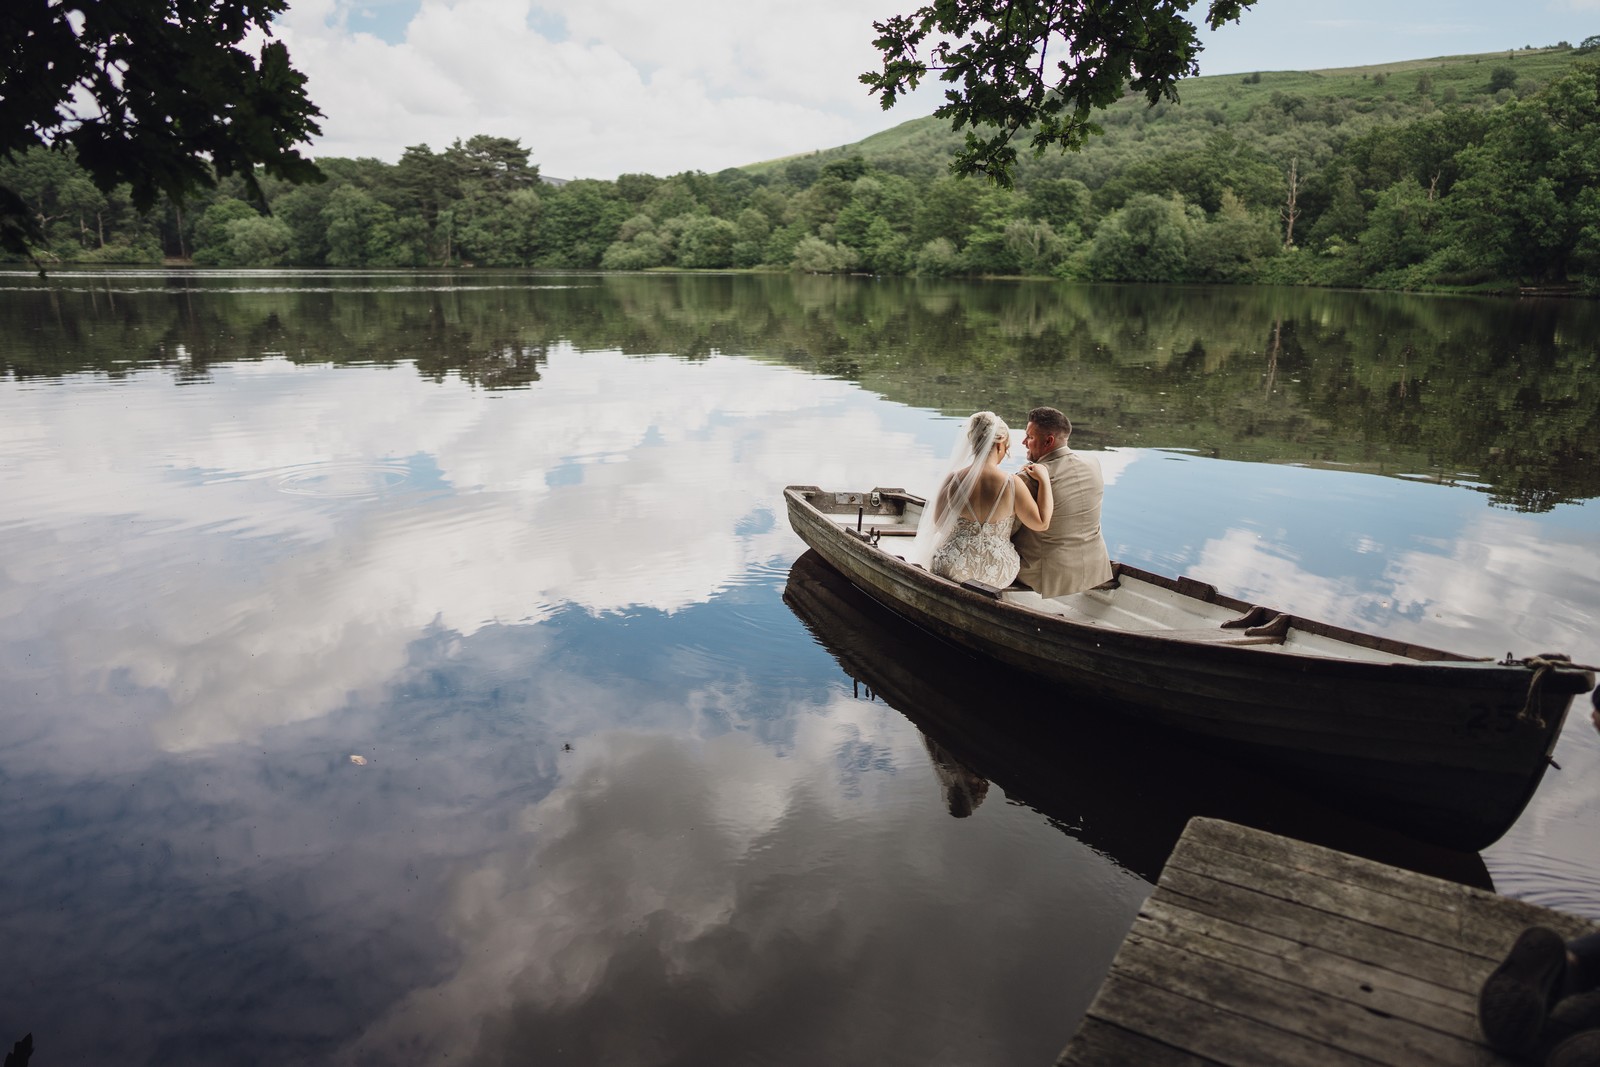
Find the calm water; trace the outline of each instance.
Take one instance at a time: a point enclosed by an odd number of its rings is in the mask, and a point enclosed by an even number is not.
[[[1112,555],[1312,616],[1477,655],[1557,651],[1600,663],[1600,317],[1593,306],[1272,291],[891,283],[860,279],[443,275],[0,274],[0,935],[0,1041],[34,1032],[39,1063],[1046,1064],[1067,1041],[1186,817],[1205,812],[1307,834],[1600,918],[1600,743],[1585,704],[1576,705],[1542,789],[1516,828],[1480,858],[1433,854],[1156,739],[1093,723],[1041,741],[1019,708],[1043,697],[995,680],[856,599],[807,557],[783,516],[782,485],[931,487],[964,414],[1054,401],[1076,419],[1075,445],[1102,450]]]

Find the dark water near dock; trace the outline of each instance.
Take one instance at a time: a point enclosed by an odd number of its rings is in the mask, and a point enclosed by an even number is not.
[[[1018,424],[1033,402],[1058,402],[1107,470],[1106,532],[1114,556],[1315,617],[1480,656],[1558,651],[1600,663],[1600,316],[1592,305],[1289,291],[939,284],[826,278],[144,273],[0,276],[0,938],[0,1042],[34,1032],[40,1063],[587,1063],[1048,1062],[1067,1040],[1186,817],[1210,813],[1305,835],[1600,918],[1600,736],[1577,704],[1546,780],[1518,826],[1480,858],[1420,849],[1173,743],[1099,723],[1044,737],[1026,711],[1041,695],[1004,686],[861,603],[807,561],[782,512],[783,484],[930,487],[961,415],[991,406]]]

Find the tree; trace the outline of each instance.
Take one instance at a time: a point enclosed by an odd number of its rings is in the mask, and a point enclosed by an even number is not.
[[[660,182],[645,199],[643,210],[660,223],[672,218],[693,213],[699,206],[683,175],[678,175]]]
[[[938,179],[923,189],[911,232],[912,245],[920,248],[936,238],[947,238],[958,248],[965,243],[971,230],[980,220],[980,202],[982,190],[969,183],[963,183],[947,177]]]
[[[965,268],[952,241],[944,237],[938,237],[925,243],[915,256],[915,265],[917,273],[935,277],[944,277],[959,273]]]
[[[878,218],[872,222],[863,238],[860,246],[865,266],[874,273],[904,274],[911,265],[908,249],[908,241],[904,234],[896,231],[886,219]]]
[[[1498,111],[1482,142],[1460,152],[1461,175],[1445,204],[1457,238],[1483,264],[1503,275],[1538,281],[1564,281],[1571,272],[1589,274],[1594,233],[1600,224],[1594,177],[1600,169],[1600,64],[1583,60],[1532,99],[1520,101]]]
[[[440,157],[449,170],[450,180],[440,196],[452,188],[456,196],[448,201],[452,215],[454,254],[462,261],[491,266],[525,265],[533,258],[538,242],[538,219],[543,210],[538,167],[528,163],[529,150],[521,146],[520,140],[479,134],[462,141],[458,139]],[[409,152],[422,176],[428,173],[428,160],[421,152]]]
[[[230,248],[231,243],[230,226],[236,222],[260,218],[259,211],[240,200],[229,198],[221,198],[211,205],[200,218],[195,231],[195,261],[203,265],[233,265]]]
[[[619,198],[632,205],[642,205],[662,182],[662,179],[646,174],[629,173],[620,175],[614,182]]]
[[[849,271],[860,261],[857,252],[847,246],[829,243],[815,236],[808,236],[801,239],[796,246],[792,262],[794,270],[811,273],[844,273]]]
[[[611,184],[587,179],[572,181],[543,195],[540,222],[540,253],[538,266],[590,268],[598,265],[609,246],[614,242],[622,224],[631,214],[626,203],[606,195]]]
[[[1300,183],[1297,158],[1292,158],[1287,175],[1287,193],[1284,205],[1280,210],[1280,216],[1285,224],[1284,249],[1290,249],[1294,247],[1293,233],[1295,224],[1300,214],[1298,199]]]
[[[428,223],[416,215],[397,215],[378,224],[373,243],[377,251],[370,261],[370,265],[388,267],[419,267],[428,265],[431,260]]]
[[[737,241],[761,246],[769,236],[772,228],[767,216],[753,207],[747,207],[739,213],[735,221]],[[747,266],[753,264],[739,264]]]
[[[0,186],[10,190],[17,199],[18,209],[26,211],[39,243],[51,252],[59,254],[65,245],[79,245],[74,217],[86,210],[93,212],[99,192],[75,164],[70,151],[52,152],[42,148],[35,148],[17,154],[13,159],[0,160]]]
[[[1264,211],[1253,213],[1236,197],[1227,192],[1219,209],[1189,240],[1187,272],[1199,280],[1236,282],[1252,280],[1262,262],[1288,246],[1282,244],[1272,218]]]
[[[1005,228],[1005,245],[1018,270],[1024,273],[1039,275],[1050,273],[1060,262],[1066,251],[1064,243],[1048,222],[1040,220],[1011,220]]]
[[[530,150],[521,146],[520,140],[480,134],[471,137],[464,143],[458,139],[442,154],[445,161],[453,166],[462,196],[506,195],[517,189],[537,186],[539,179],[539,167],[528,163]]]
[[[1368,215],[1368,226],[1359,238],[1362,266],[1371,275],[1403,268],[1424,260],[1437,248],[1440,236],[1437,231],[1438,211],[1437,204],[1420,184],[1410,179],[1402,179],[1380,193]]]
[[[1191,226],[1181,200],[1142,193],[1101,223],[1089,253],[1090,268],[1097,279],[1119,281],[1171,281],[1185,278],[1188,266],[1188,248]]]
[[[733,265],[733,247],[737,239],[737,229],[734,223],[727,220],[708,216],[693,216],[688,219],[679,236],[677,246],[678,265],[688,268],[717,269]]]
[[[764,261],[773,264],[787,264],[791,262],[800,241],[810,235],[804,222],[797,220],[773,230],[766,243],[764,253]]]
[[[327,261],[331,266],[354,267],[370,265],[380,250],[376,247],[376,239],[381,227],[392,221],[393,212],[385,205],[354,185],[344,185],[334,191],[322,213],[328,241]]]
[[[932,71],[950,86],[934,115],[951,121],[953,130],[967,129],[964,145],[950,166],[958,174],[982,173],[1007,186],[1018,154],[1011,139],[1029,129],[1036,154],[1053,145],[1074,150],[1100,128],[1091,121],[1092,113],[1119,100],[1127,89],[1143,93],[1150,104],[1177,99],[1176,82],[1198,72],[1197,27],[1183,16],[1198,0],[1111,1],[1094,4],[1063,0],[998,5],[989,0],[935,0],[911,13],[873,23],[879,35],[873,43],[884,59],[882,68],[859,77],[888,109]],[[1239,17],[1255,0],[1211,0],[1205,21],[1212,30]],[[980,127],[998,131],[979,135]]]
[[[793,198],[793,208],[798,217],[814,230],[824,225],[833,223],[842,209],[849,203],[854,191],[854,179],[845,179],[836,174],[825,173],[814,183]]]
[[[626,241],[619,240],[610,245],[603,255],[599,266],[606,270],[637,270],[660,266],[666,262],[666,251],[660,238],[652,231],[647,230],[636,234]]]
[[[1367,210],[1353,176],[1347,168],[1341,168],[1331,182],[1327,206],[1313,225],[1310,236],[1313,244],[1325,248],[1355,241],[1366,228]]]
[[[32,147],[71,148],[96,187],[107,194],[126,181],[135,208],[148,211],[163,193],[176,200],[215,185],[217,177],[240,176],[253,199],[262,199],[255,167],[292,182],[317,181],[321,172],[294,147],[319,132],[319,111],[304,93],[305,77],[291,66],[283,43],[267,41],[254,59],[237,46],[250,34],[270,35],[270,19],[288,8],[288,0],[118,0],[114,3],[72,4],[51,0],[9,0],[0,6],[0,67],[5,73],[0,100],[0,159],[10,159]],[[14,189],[0,185],[0,248],[25,255],[42,237]]]
[[[328,247],[327,228],[322,216],[334,190],[325,185],[318,186],[301,186],[292,189],[272,202],[273,214],[290,228],[293,240],[286,256],[288,262],[301,266],[321,266],[327,262]]]
[[[293,235],[288,225],[279,219],[253,215],[230,222],[225,228],[227,243],[215,260],[218,265],[263,267],[280,265],[292,245]]]
[[[1283,182],[1278,168],[1230,132],[1221,131],[1208,135],[1203,145],[1166,153],[1124,168],[1116,178],[1105,183],[1094,197],[1105,213],[1123,204],[1136,193],[1177,194],[1211,212],[1218,210],[1227,189],[1253,207],[1276,203]]]
[[[666,252],[661,239],[655,232],[656,222],[649,216],[641,213],[625,220],[619,228],[616,240],[607,249],[601,258],[600,267],[606,270],[634,270],[660,266],[666,262]]]
[[[431,229],[437,225],[440,213],[461,197],[459,169],[446,153],[434,154],[426,144],[407,146],[395,169],[390,182],[397,200],[395,207],[408,213],[419,213],[427,228]]]
[[[1031,183],[1026,192],[1026,212],[1031,217],[1049,223],[1056,233],[1061,234],[1073,229],[1082,229],[1090,203],[1090,192],[1082,182],[1075,179],[1043,179]]]

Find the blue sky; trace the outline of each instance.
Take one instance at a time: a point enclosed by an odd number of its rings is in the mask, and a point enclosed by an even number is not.
[[[1336,4],[1306,0],[1262,0],[1238,22],[1206,34],[1207,49],[1202,58],[1203,74],[1223,74],[1278,69],[1319,69],[1384,63],[1410,59],[1553,45],[1563,40],[1573,44],[1600,31],[1600,0],[1539,0],[1512,8],[1482,0],[1389,2],[1349,0]]]
[[[719,169],[851,142],[934,109],[937,95],[926,89],[885,114],[855,78],[875,64],[871,22],[913,9],[912,0],[698,0],[693,6],[617,0],[295,0],[275,25],[326,117],[313,154],[397,158],[406,146],[423,142],[437,149],[478,132],[519,138],[548,176],[612,178],[622,173]],[[1238,22],[1207,34],[1202,74],[1357,66],[1426,57],[1544,46],[1600,34],[1600,0],[1535,0],[1514,10],[1482,0],[1416,2],[1263,0]]]

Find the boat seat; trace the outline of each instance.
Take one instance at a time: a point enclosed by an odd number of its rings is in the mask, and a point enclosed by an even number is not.
[[[1143,635],[1195,643],[1240,645],[1281,644],[1285,636],[1275,633],[1249,633],[1235,629],[1203,628],[1199,629],[1169,629],[1126,631]]]
[[[1003,602],[1013,604],[1046,614],[1062,617],[1081,624],[1095,626],[1102,625],[1102,620],[1057,600],[1043,598],[1034,590],[1009,588],[1002,591],[1000,598]]]
[[[1238,626],[1240,620],[1230,620],[1214,628],[1173,629],[1157,628],[1144,629],[1099,618],[1056,599],[1044,599],[1032,590],[1006,589],[998,596],[1002,601],[1060,617],[1084,625],[1104,627],[1130,633],[1138,633],[1195,643],[1240,645],[1281,644],[1289,627],[1289,618],[1275,612],[1266,625],[1249,629],[1229,628]],[[1245,618],[1251,623],[1258,618],[1253,614]]]

